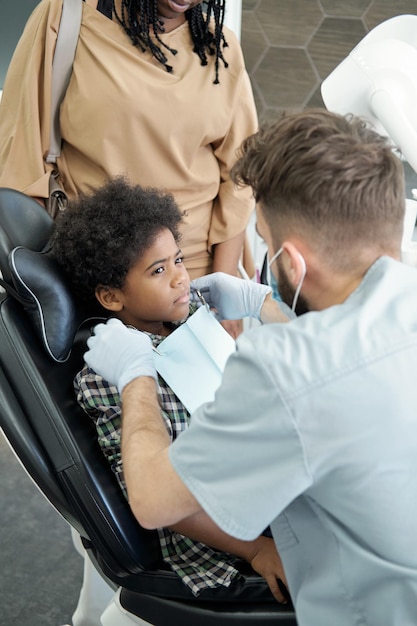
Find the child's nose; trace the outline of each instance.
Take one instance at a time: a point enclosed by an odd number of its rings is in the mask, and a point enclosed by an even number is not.
[[[176,268],[175,269],[173,275],[173,283],[176,284],[181,284],[187,277],[187,273],[184,265],[183,264],[179,264],[174,267]]]

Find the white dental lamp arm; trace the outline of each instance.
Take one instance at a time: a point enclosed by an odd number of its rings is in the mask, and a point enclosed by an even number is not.
[[[321,90],[324,103],[329,110],[342,114],[351,113],[368,119],[376,131],[383,135],[387,135],[416,172],[417,168],[417,16],[398,16],[378,26],[365,37],[322,83]],[[415,32],[413,40],[410,32]]]
[[[411,123],[404,110],[394,98],[392,94],[385,89],[378,89],[370,96],[370,105],[373,112],[385,129],[388,135],[399,149],[402,155],[408,162],[413,169],[417,172],[417,127]],[[417,107],[417,95],[414,102]]]
[[[367,34],[364,38],[322,83],[321,90],[324,103],[328,110],[344,115],[351,113],[369,120],[376,131],[390,139],[413,169],[417,172],[417,15],[401,15],[382,23]],[[404,262],[417,266],[417,243],[414,239],[417,211],[417,204],[415,200],[407,199],[402,244],[402,257]]]

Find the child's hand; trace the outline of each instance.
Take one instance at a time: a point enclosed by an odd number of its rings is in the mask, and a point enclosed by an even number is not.
[[[277,601],[284,604],[287,603],[287,599],[282,592],[278,584],[278,579],[281,580],[287,587],[287,583],[282,563],[274,542],[271,538],[260,536],[254,543],[254,551],[252,556],[248,559],[253,569],[266,580],[273,595]]]

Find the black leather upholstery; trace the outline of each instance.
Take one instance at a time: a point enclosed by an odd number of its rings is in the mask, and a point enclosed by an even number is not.
[[[274,623],[295,626],[296,622],[293,611],[279,605],[266,594],[264,581],[253,575],[232,590],[212,591],[196,600],[175,574],[163,565],[156,533],[142,529],[136,521],[98,445],[94,426],[77,404],[72,386],[73,377],[83,364],[82,357],[91,322],[79,325],[72,298],[53,261],[40,252],[47,244],[53,228],[41,206],[24,196],[19,198],[12,194],[14,204],[10,202],[9,190],[0,189],[0,239],[3,247],[0,256],[0,268],[9,283],[13,280],[25,304],[6,293],[0,295],[0,425],[20,460],[41,490],[56,509],[80,534],[85,547],[104,574],[122,589],[121,602],[125,609],[157,626],[197,624],[215,626],[240,623],[255,626]],[[21,221],[22,233],[18,224],[21,215],[30,216],[33,221],[34,242],[27,236],[27,221]],[[6,277],[4,270],[8,268],[9,252],[11,272]]]
[[[81,320],[78,318],[74,301],[65,279],[56,263],[46,254],[38,252],[20,246],[13,249],[9,256],[9,268],[14,286],[22,301],[35,331],[40,338],[47,352],[52,359],[58,362],[65,362],[69,357],[77,328]]]
[[[11,281],[8,263],[8,255],[13,248],[19,245],[38,251],[44,250],[47,245],[54,228],[54,222],[45,210],[40,206],[38,202],[16,190],[7,188],[0,188],[1,205],[0,212],[0,267],[5,281]]]

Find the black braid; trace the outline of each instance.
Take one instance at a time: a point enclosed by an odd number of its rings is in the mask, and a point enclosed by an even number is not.
[[[156,60],[163,65],[168,72],[172,72],[173,68],[168,63],[168,59],[163,49],[167,50],[173,55],[178,54],[176,50],[172,49],[161,40],[160,33],[164,33],[163,24],[158,18],[157,0],[122,0],[121,15],[117,13],[113,2],[113,11],[117,19],[135,46],[139,47],[143,52],[149,50]],[[188,22],[193,43],[193,50],[199,57],[203,66],[207,65],[207,55],[215,55],[215,84],[219,84],[219,68],[221,60],[225,68],[229,67],[223,56],[223,50],[227,45],[223,32],[225,9],[225,0],[208,0],[186,11],[185,15]],[[209,26],[212,19],[214,23],[214,34],[210,31]]]

